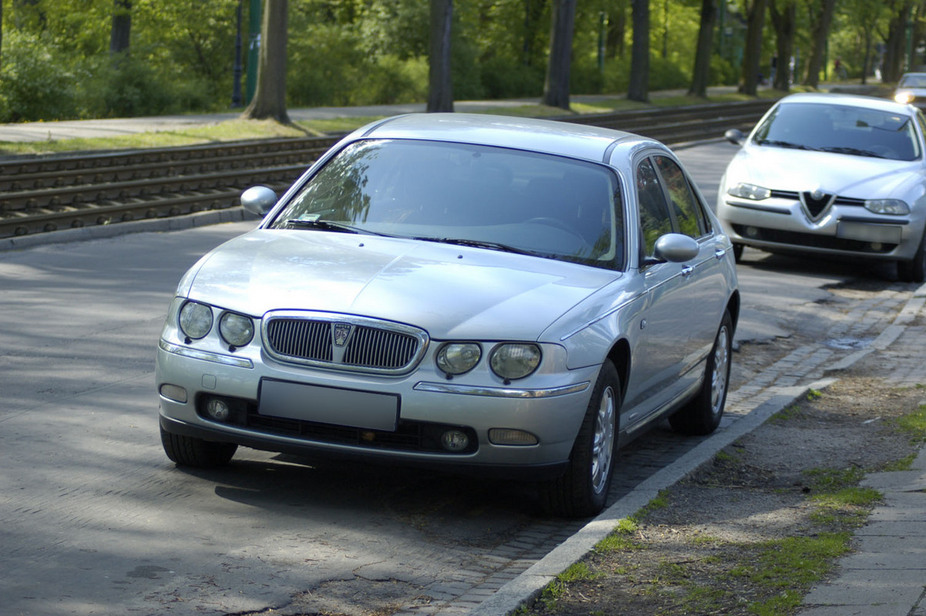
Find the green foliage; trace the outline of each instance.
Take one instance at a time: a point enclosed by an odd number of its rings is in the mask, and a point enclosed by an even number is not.
[[[73,87],[75,75],[64,60],[64,54],[48,37],[15,31],[5,33],[2,70],[0,70],[0,121],[9,122],[64,119],[70,115],[74,107],[75,93]]]

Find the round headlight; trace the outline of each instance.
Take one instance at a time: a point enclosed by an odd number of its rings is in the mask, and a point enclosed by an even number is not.
[[[479,361],[481,357],[481,349],[478,344],[472,343],[448,343],[441,346],[438,351],[436,357],[436,362],[439,369],[445,373],[451,375],[458,375],[463,374],[471,370]]]
[[[222,339],[230,345],[237,347],[241,347],[246,345],[252,340],[254,333],[254,325],[252,319],[246,316],[229,312],[225,312],[220,319],[219,330]]]
[[[212,310],[210,306],[196,302],[188,301],[183,306],[180,311],[179,318],[179,325],[182,332],[188,337],[192,339],[200,339],[207,335],[212,328],[213,320]]]
[[[728,189],[728,194],[735,197],[753,200],[763,200],[769,198],[772,192],[769,189],[756,185],[745,183],[738,183],[738,184]]]
[[[878,199],[876,200],[867,200],[865,203],[865,208],[874,213],[889,215],[905,215],[910,213],[910,208],[904,201],[895,199]]]
[[[489,361],[492,371],[501,378],[511,380],[523,378],[533,373],[539,365],[541,360],[541,350],[536,344],[526,343],[504,343],[495,347],[491,353]]]

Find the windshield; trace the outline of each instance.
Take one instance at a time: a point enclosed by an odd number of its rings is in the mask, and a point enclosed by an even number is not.
[[[926,75],[918,74],[911,74],[903,76],[898,86],[900,88],[926,88]]]
[[[851,155],[909,161],[920,157],[920,149],[911,116],[845,105],[804,103],[788,103],[780,105],[758,128],[753,139],[754,143],[765,146],[824,151]]]
[[[274,219],[271,228],[310,229],[334,232],[368,233],[476,246],[487,249],[526,253],[617,269],[623,268],[623,226],[617,177],[606,167],[566,158],[495,147],[411,140],[364,140],[347,145],[313,177]]]

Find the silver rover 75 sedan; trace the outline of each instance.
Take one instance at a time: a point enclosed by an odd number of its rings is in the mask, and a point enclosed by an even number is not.
[[[590,516],[604,508],[619,446],[667,416],[678,431],[703,435],[716,429],[724,409],[739,299],[731,242],[672,151],[656,141],[627,133],[559,122],[460,114],[417,114],[384,119],[353,132],[328,151],[280,199],[267,187],[250,188],[241,197],[245,208],[264,217],[258,227],[204,255],[179,282],[158,344],[157,373],[162,444],[168,457],[179,465],[201,467],[228,464],[238,446],[315,456],[360,458],[378,463],[408,463],[536,481],[545,507],[556,516]]]

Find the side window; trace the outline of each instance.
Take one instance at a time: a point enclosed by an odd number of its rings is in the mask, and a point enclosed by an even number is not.
[[[696,198],[682,169],[673,160],[663,156],[655,156],[654,159],[665,183],[668,193],[673,214],[676,219],[679,232],[696,239],[705,235],[709,230],[704,214]]]
[[[645,256],[652,256],[656,240],[663,235],[672,231],[672,222],[664,192],[661,186],[655,169],[650,160],[646,158],[638,167],[636,173],[636,183],[638,203]]]

